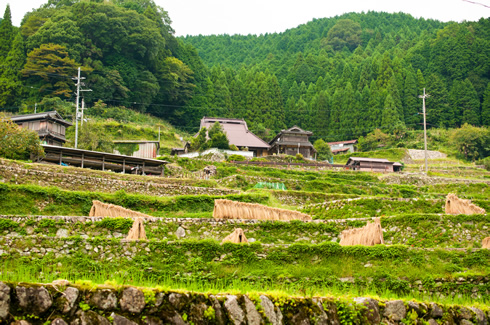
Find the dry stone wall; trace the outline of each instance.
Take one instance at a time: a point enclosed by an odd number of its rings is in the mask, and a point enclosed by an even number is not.
[[[164,196],[187,195],[226,195],[240,193],[237,190],[221,189],[210,187],[200,187],[183,185],[171,182],[163,178],[152,177],[142,181],[141,177],[136,178],[130,177],[127,179],[111,178],[106,175],[102,176],[97,173],[93,174],[82,171],[77,171],[77,168],[70,168],[70,173],[65,173],[50,169],[46,170],[39,165],[32,169],[24,168],[18,165],[7,165],[4,161],[0,159],[0,181],[16,184],[32,184],[42,186],[56,186],[64,190],[81,191],[85,191],[89,189],[92,191],[113,193],[122,190],[128,193],[135,193],[147,195]]]
[[[88,239],[77,237],[71,237],[58,239],[46,237],[25,236],[23,237],[0,237],[0,258],[8,258],[13,259],[26,258],[34,260],[39,260],[46,257],[62,262],[65,257],[83,256],[93,261],[105,264],[124,263],[144,256],[151,260],[157,260],[165,256],[177,255],[180,261],[191,263],[197,259],[203,258],[202,251],[208,243],[198,243],[191,241],[189,245],[181,241],[166,242],[156,241],[128,241],[121,238],[105,239],[98,238]],[[407,292],[423,293],[432,296],[437,295],[442,297],[453,296],[469,296],[473,299],[481,299],[490,295],[490,276],[470,275],[464,277],[452,278],[454,277],[431,279],[432,280],[412,278],[414,279],[399,280],[405,283]],[[381,285],[386,279],[363,277],[347,277],[345,278],[331,278],[328,283],[321,280],[310,279],[308,283],[316,285],[326,285],[347,287],[360,287]],[[287,254],[289,245],[255,244],[251,248],[252,258],[258,262],[272,260],[279,254]],[[212,251],[207,253],[206,259],[213,263],[225,265],[236,258],[233,247],[220,246],[216,244]],[[329,255],[316,254],[305,258],[311,259],[311,263],[319,263],[330,258]],[[183,270],[172,274],[180,278],[192,280],[193,274],[187,270]],[[300,282],[304,284],[304,279],[293,277],[285,277],[281,280],[290,283]],[[252,282],[267,280],[267,279],[251,275],[240,279]],[[472,253],[478,254],[478,250],[473,248]],[[415,253],[421,249],[409,249]],[[119,270],[119,274],[124,274],[125,270]],[[460,250],[469,253],[468,249]]]
[[[73,285],[66,281],[48,284],[17,284],[0,282],[0,321],[12,324],[54,324],[58,325],[107,324],[123,325],[140,324],[156,325],[165,324],[274,324],[344,324],[348,323],[365,324],[405,324],[408,316],[414,323],[477,324],[488,324],[490,315],[488,310],[474,307],[452,306],[445,306],[434,303],[394,300],[385,301],[364,297],[342,300],[333,298],[277,297],[264,295],[254,296],[225,294],[221,295],[212,295],[190,292],[174,292],[132,287],[114,288],[103,286],[88,288]]]
[[[145,231],[148,239],[157,240],[197,240],[212,239],[220,242],[237,228],[242,228],[247,238],[252,242],[260,242],[268,244],[280,244],[305,243],[318,244],[324,242],[339,242],[342,231],[363,226],[373,218],[364,218],[333,220],[315,220],[309,223],[249,220],[232,220],[200,218],[161,218],[151,217],[144,220]],[[0,216],[0,220],[12,222],[11,226],[6,225],[0,228],[0,235],[9,238],[19,238],[26,235],[38,237],[61,238],[79,236],[85,239],[97,237],[106,239],[125,238],[133,220],[128,220],[126,230],[111,228],[100,224],[108,219],[103,217],[31,216]],[[459,247],[473,247],[476,243],[481,244],[482,240],[490,235],[490,223],[486,221],[464,221],[452,220],[442,216],[434,216],[436,220],[417,222],[408,226],[399,218],[382,218],[382,224],[386,224],[383,235],[385,243],[389,245],[398,244],[411,245],[419,241],[427,240],[427,226],[430,230],[439,229],[438,235],[444,235],[449,241],[434,242],[431,246],[436,248]],[[52,220],[50,226],[46,228],[47,220]]]

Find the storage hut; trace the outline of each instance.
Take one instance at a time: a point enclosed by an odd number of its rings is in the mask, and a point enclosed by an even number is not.
[[[395,162],[392,162],[386,159],[374,158],[350,157],[347,162],[345,166],[350,166],[353,170],[362,171],[385,172],[394,172],[395,170],[394,166]]]

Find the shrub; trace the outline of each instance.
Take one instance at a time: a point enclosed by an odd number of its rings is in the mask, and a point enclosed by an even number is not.
[[[228,157],[227,161],[244,161],[246,160],[244,156],[235,154],[233,154]]]
[[[0,115],[0,157],[11,159],[29,160],[31,157],[35,159],[39,157],[44,157],[44,152],[40,142],[38,134],[34,131],[20,127],[4,115]]]

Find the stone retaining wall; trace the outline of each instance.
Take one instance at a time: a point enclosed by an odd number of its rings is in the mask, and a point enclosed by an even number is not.
[[[25,236],[21,238],[0,237],[0,258],[14,259],[25,258],[39,260],[49,256],[53,263],[62,262],[65,257],[84,256],[93,261],[105,264],[121,263],[137,259],[142,256],[154,260],[175,255],[182,263],[191,262],[203,259],[202,250],[213,250],[205,257],[209,262],[226,265],[238,257],[241,252],[236,252],[233,247],[221,246],[207,242],[192,242],[130,241],[115,239],[83,239],[79,237],[70,237],[61,239],[33,236]],[[490,296],[490,276],[476,275],[456,278],[418,279],[397,279],[396,287],[404,286],[403,292],[414,292],[418,294],[438,295],[442,297],[460,295],[471,296],[472,300]],[[286,277],[282,277],[281,281],[288,283],[301,282],[303,286],[312,285],[331,287],[377,287],[384,284],[384,281],[394,281],[391,279],[355,277],[320,279],[310,279]],[[279,245],[255,244],[251,249],[252,259],[258,261],[274,260],[278,255],[287,254],[289,245]],[[302,260],[311,260],[311,263],[320,263],[324,260],[328,260],[331,256],[317,253],[313,255],[303,256]],[[249,282],[266,282],[273,279],[254,276],[247,276],[239,280]],[[173,275],[182,279],[192,281],[193,275],[189,270],[183,270]],[[473,249],[472,253],[477,254],[479,250]],[[415,253],[421,250],[411,248]],[[294,259],[289,263],[298,264]],[[368,263],[363,267],[373,267]],[[152,272],[151,267],[147,272]]]
[[[275,221],[214,219],[210,218],[155,218],[145,218],[145,229],[148,239],[159,240],[197,240],[212,239],[220,241],[237,228],[242,228],[248,240],[252,242],[256,241],[273,244],[285,244],[300,243],[317,244],[330,241],[339,242],[341,231],[362,226],[373,218],[361,218],[330,220],[315,220],[307,224]],[[28,235],[55,237],[61,239],[72,236],[80,236],[85,239],[97,237],[109,239],[126,237],[129,227],[125,231],[96,225],[107,218],[100,217],[34,216],[0,216],[0,220],[12,220],[18,227],[8,227],[0,230],[0,236],[11,238],[16,238]],[[384,230],[384,242],[389,245],[395,244],[416,245],[421,240],[426,240],[432,230],[441,229],[439,235],[444,235],[448,240],[434,243],[430,246],[436,248],[459,247],[478,247],[482,240],[490,235],[490,224],[486,222],[454,222],[441,216],[439,221],[431,221],[430,229],[419,223],[407,226],[388,217],[381,220],[390,220],[389,225]],[[53,224],[47,229],[42,220],[54,220]]]
[[[452,306],[445,306],[433,303],[397,300],[386,301],[363,297],[350,298],[298,297],[277,297],[265,295],[211,295],[192,292],[177,292],[131,287],[112,288],[107,286],[88,288],[73,285],[66,281],[62,280],[51,284],[17,284],[0,282],[0,321],[16,325],[45,324],[61,325],[104,324],[126,325],[141,324],[155,325],[172,324],[274,324],[406,324],[408,319],[413,324],[437,324],[443,322],[447,324],[488,324],[490,315],[488,310],[474,307]]]
[[[187,195],[226,195],[240,193],[237,190],[221,189],[210,187],[200,187],[181,185],[170,182],[166,183],[164,178],[158,180],[154,178],[146,180],[125,180],[96,175],[92,175],[85,173],[67,173],[57,172],[40,168],[30,169],[20,167],[16,165],[10,166],[4,164],[4,161],[0,160],[0,181],[7,182],[14,184],[30,184],[42,186],[55,186],[65,190],[78,191],[92,191],[113,193],[122,190],[128,193],[135,193],[147,195],[164,196]]]
[[[412,149],[408,149],[408,154],[410,155],[411,159],[418,160],[425,159],[425,151],[423,150]],[[447,154],[441,153],[443,152],[427,150],[427,158],[430,159],[438,159],[447,158]]]

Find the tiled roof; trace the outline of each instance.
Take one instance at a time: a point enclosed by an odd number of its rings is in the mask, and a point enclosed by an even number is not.
[[[205,126],[208,130],[216,121],[218,121],[226,134],[229,141],[230,145],[233,144],[238,147],[258,148],[269,149],[270,147],[268,143],[264,141],[248,130],[246,122],[242,119],[222,118],[218,118],[204,117],[201,121],[201,128]]]

